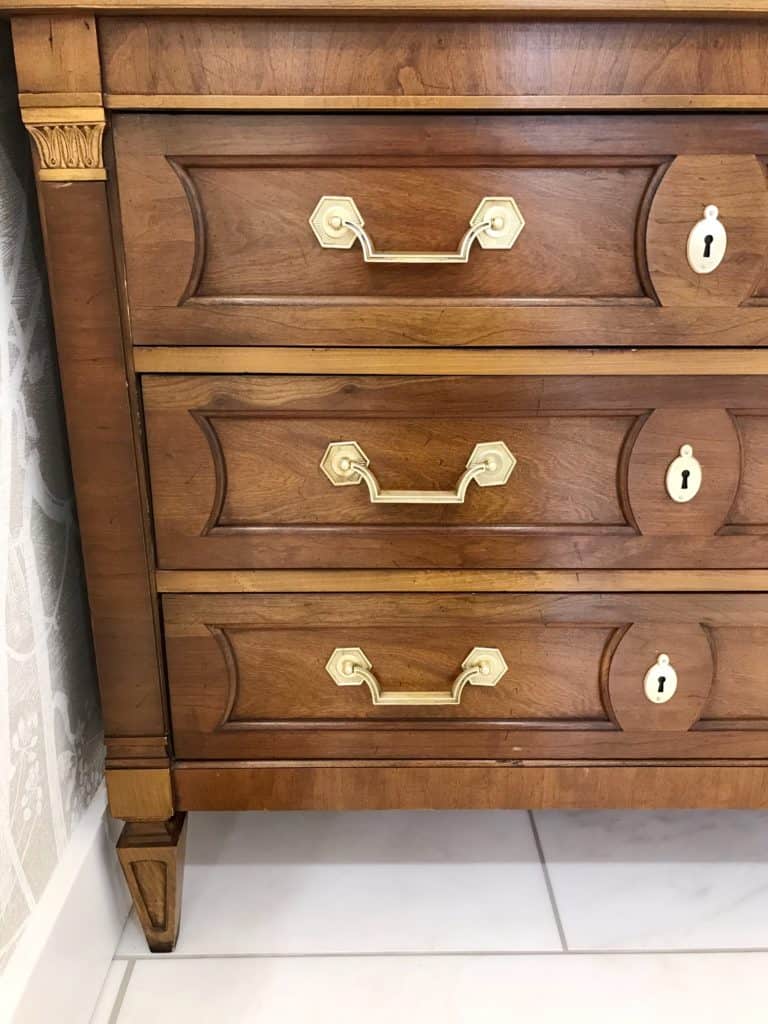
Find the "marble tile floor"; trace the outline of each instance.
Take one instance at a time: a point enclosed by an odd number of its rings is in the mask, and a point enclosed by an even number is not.
[[[91,1024],[294,1024],[393,1024],[483,1024],[515,1019],[540,1024],[639,1024],[672,1022],[766,1024],[768,1020],[768,814],[756,812],[445,812],[197,814],[190,817],[181,935],[175,954],[150,956],[135,918],[129,918]]]

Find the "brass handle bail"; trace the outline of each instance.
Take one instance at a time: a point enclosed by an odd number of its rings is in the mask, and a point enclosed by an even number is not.
[[[515,457],[504,442],[483,442],[476,445],[455,488],[449,491],[409,490],[384,490],[369,465],[369,458],[357,442],[352,441],[329,443],[320,463],[320,468],[334,486],[366,484],[371,504],[460,504],[464,503],[469,484],[474,480],[479,487],[500,486],[507,482],[516,464]]]
[[[338,686],[352,686],[367,685],[374,706],[458,706],[461,702],[462,694],[466,685],[494,687],[509,669],[499,648],[474,647],[462,663],[461,670],[447,691],[434,691],[384,690],[372,669],[372,664],[361,648],[335,648],[326,665],[326,670]]]

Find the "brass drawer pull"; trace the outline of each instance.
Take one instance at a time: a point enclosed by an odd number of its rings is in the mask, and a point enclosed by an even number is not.
[[[484,197],[471,217],[468,228],[455,252],[378,252],[364,228],[364,220],[352,198],[343,196],[322,196],[308,220],[322,248],[348,249],[359,240],[365,263],[452,264],[464,264],[468,262],[471,248],[476,239],[483,249],[511,249],[526,223],[514,199],[510,197]]]
[[[320,464],[321,469],[334,486],[356,485],[363,482],[367,485],[371,503],[382,504],[463,504],[470,483],[475,480],[480,487],[503,485],[507,482],[516,464],[516,459],[504,442],[484,442],[476,445],[454,490],[450,491],[406,490],[383,490],[369,465],[369,458],[355,441],[329,443]]]
[[[372,670],[372,664],[360,648],[335,648],[325,669],[338,686],[357,686],[366,684],[370,690],[373,706],[416,706],[459,705],[464,687],[469,685],[494,687],[507,671],[508,667],[500,651],[495,648],[474,647],[462,663],[462,669],[447,691],[384,691]]]

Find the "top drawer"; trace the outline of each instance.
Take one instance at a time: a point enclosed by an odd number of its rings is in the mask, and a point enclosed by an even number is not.
[[[122,115],[113,118],[133,337],[136,344],[393,345],[738,345],[768,343],[768,194],[766,187],[767,119],[740,115],[551,116],[253,115]],[[695,274],[686,257],[688,236],[707,205],[716,205],[728,238],[725,257],[713,273]],[[382,253],[455,253],[476,212],[482,222],[489,208],[494,224],[466,249],[467,262],[365,262],[362,234]],[[351,243],[349,248],[323,248],[309,220],[322,196],[347,197],[353,204],[316,213],[318,235]],[[507,226],[517,236],[511,248],[500,248]],[[359,232],[338,226],[349,210]],[[494,200],[512,198],[525,224],[521,231],[515,207]],[[495,201],[477,211],[485,196]]]

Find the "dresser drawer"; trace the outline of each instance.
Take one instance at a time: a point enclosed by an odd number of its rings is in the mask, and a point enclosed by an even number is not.
[[[490,568],[495,567],[598,568],[768,567],[768,377],[381,377],[223,376],[145,376],[143,391],[158,558],[161,568]],[[689,446],[693,458],[679,456]]]
[[[250,758],[310,757],[509,758],[691,758],[768,756],[768,598],[761,595],[706,594],[692,595],[425,594],[287,595],[166,596],[163,603],[174,743],[179,757]]]
[[[138,344],[485,346],[544,345],[745,345],[768,341],[768,197],[765,173],[768,131],[765,118],[742,115],[407,116],[397,115],[116,115],[113,121],[133,339]],[[713,204],[724,227],[724,257],[713,273],[695,273],[687,259],[688,234]],[[708,249],[705,230],[694,245],[694,255],[722,256],[717,228]]]

